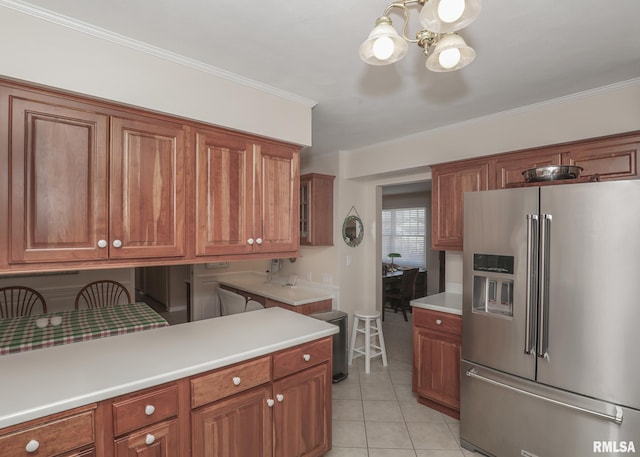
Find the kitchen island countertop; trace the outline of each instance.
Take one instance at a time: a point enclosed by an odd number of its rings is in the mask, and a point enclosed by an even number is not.
[[[16,424],[215,369],[335,334],[340,330],[335,325],[276,307],[122,335],[15,354],[0,356],[0,428]]]
[[[297,306],[325,300],[333,299],[334,296],[330,290],[306,286],[297,285],[293,287],[284,285],[283,280],[277,280],[267,281],[265,276],[253,273],[247,273],[245,274],[237,274],[221,275],[216,279],[220,284],[239,289],[293,306]]]
[[[421,308],[437,311],[460,315],[462,315],[462,293],[447,292],[437,294],[428,296],[413,300],[410,302],[411,306]]]

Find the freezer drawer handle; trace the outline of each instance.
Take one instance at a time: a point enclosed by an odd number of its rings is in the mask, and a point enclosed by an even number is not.
[[[619,406],[615,405],[616,411],[616,415],[614,416],[595,411],[552,399],[521,389],[514,387],[478,374],[475,368],[467,371],[465,375],[488,383],[494,385],[532,397],[571,409],[589,414],[611,421],[617,424],[622,424],[623,418],[623,410]]]

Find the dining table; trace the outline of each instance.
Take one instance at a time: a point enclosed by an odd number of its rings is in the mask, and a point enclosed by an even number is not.
[[[89,308],[0,319],[0,355],[12,354],[32,350],[85,341],[168,326],[168,322],[164,318],[145,303],[130,303],[96,308]]]

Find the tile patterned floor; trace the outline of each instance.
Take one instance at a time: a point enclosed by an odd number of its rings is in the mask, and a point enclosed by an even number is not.
[[[387,313],[382,327],[387,349],[388,367],[383,367],[380,356],[372,360],[370,374],[364,373],[364,361],[362,357],[354,360],[346,380],[333,385],[333,449],[324,457],[464,457],[478,455],[461,448],[459,444],[459,424],[456,420],[417,403],[416,396],[411,390],[412,369],[411,354],[411,315],[408,322],[404,321],[401,314]]]

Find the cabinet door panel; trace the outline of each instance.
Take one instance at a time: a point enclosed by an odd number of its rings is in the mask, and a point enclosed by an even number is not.
[[[254,238],[263,240],[254,249],[260,252],[275,252],[296,251],[299,247],[299,156],[294,149],[269,145],[255,145],[255,151],[256,163],[255,168],[254,229]]]
[[[637,160],[638,150],[640,146],[640,137],[634,137],[619,139],[613,139],[598,141],[575,149],[565,154],[564,157],[566,164],[579,166],[583,168],[581,175],[585,177],[596,175],[602,180],[629,179],[637,176]]]
[[[174,457],[178,456],[178,443],[179,439],[177,418],[138,431],[115,441],[115,457]]]
[[[242,138],[209,131],[199,131],[196,136],[196,256],[223,254],[239,254],[251,252],[252,246],[246,241],[253,236],[246,230],[252,225],[252,197],[252,145]]]
[[[288,457],[292,456],[307,457],[321,456],[329,450],[331,442],[330,426],[331,414],[331,367],[330,363],[325,363],[274,382],[273,387],[274,396],[278,399],[278,395],[282,395],[281,401],[276,401],[273,411],[275,436],[274,457]]]
[[[495,169],[496,189],[501,189],[506,188],[509,184],[526,182],[522,173],[523,171],[532,168],[551,165],[562,165],[562,150],[555,149],[548,151],[539,151],[539,150],[523,153],[508,154],[495,160]]]
[[[111,241],[120,240],[123,246],[118,248],[111,244],[110,253],[111,258],[184,256],[184,228],[185,214],[183,180],[185,138],[183,129],[180,125],[151,120],[146,121],[112,118],[112,127],[110,225]]]
[[[487,162],[475,161],[469,161],[432,167],[432,248],[438,250],[452,250],[463,251],[463,221],[464,193],[484,190],[488,189],[489,166]]]
[[[461,352],[460,336],[447,334],[416,327],[414,331],[414,365],[416,369],[414,376],[414,390],[420,395],[458,411],[460,407],[459,392],[459,372]]]
[[[109,250],[98,248],[98,239],[107,239],[107,142],[108,116],[86,110],[62,106],[52,101],[42,102],[12,97],[10,102],[12,115],[10,155],[11,163],[10,199],[11,203],[10,244],[10,263],[103,259],[107,257]]]
[[[267,406],[267,401],[271,396],[271,389],[267,387],[261,387],[234,397],[230,399],[217,402],[199,409],[192,413],[192,457],[268,457],[272,455],[272,431],[273,425],[271,408]]]

